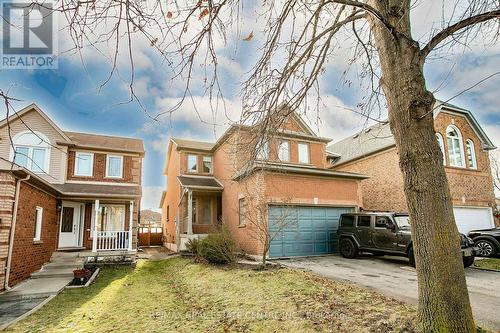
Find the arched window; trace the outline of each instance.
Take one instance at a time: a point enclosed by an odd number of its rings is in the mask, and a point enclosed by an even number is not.
[[[449,162],[450,166],[461,167],[465,167],[464,160],[464,154],[462,138],[460,131],[454,125],[449,125],[446,132],[448,149],[448,154]]]
[[[446,165],[446,156],[445,151],[443,138],[440,133],[436,133],[436,138],[440,149],[443,157],[443,164]]]
[[[46,136],[38,132],[27,131],[17,134],[13,139],[14,149],[11,150],[11,160],[17,164],[36,173],[48,173],[50,154],[50,142]]]
[[[466,151],[468,167],[472,169],[477,169],[477,164],[475,150],[473,141],[470,139],[469,138],[466,142]]]

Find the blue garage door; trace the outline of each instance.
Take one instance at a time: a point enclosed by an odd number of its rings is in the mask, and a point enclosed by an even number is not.
[[[354,211],[354,209],[349,207],[291,207],[269,206],[269,234],[272,239],[269,252],[269,258],[317,255],[327,254],[337,252],[337,236],[336,232],[338,228],[340,214]]]

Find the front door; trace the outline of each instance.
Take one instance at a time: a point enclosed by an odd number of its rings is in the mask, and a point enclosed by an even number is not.
[[[78,203],[64,202],[62,206],[60,222],[59,247],[77,247],[81,245],[81,221],[82,213],[81,204]]]

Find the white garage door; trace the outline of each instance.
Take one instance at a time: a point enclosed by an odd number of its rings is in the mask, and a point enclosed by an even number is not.
[[[454,207],[454,213],[456,222],[459,232],[466,234],[471,230],[482,229],[488,229],[494,227],[493,221],[492,210],[487,207],[481,207],[477,208],[473,207]]]

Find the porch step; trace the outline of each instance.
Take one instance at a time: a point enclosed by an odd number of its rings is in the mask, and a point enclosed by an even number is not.
[[[78,269],[83,268],[84,264],[84,260],[77,262],[71,261],[73,262],[50,262],[48,263],[43,266],[43,270],[66,269],[64,268],[73,269]]]
[[[74,268],[60,268],[48,269],[42,268],[42,270],[36,272],[31,274],[31,278],[33,279],[44,278],[56,278],[67,277],[71,277],[74,275],[73,272]]]
[[[74,252],[58,251],[60,250],[53,252],[51,258],[51,262],[52,260],[61,259],[73,259],[78,257],[79,256],[79,252]]]

